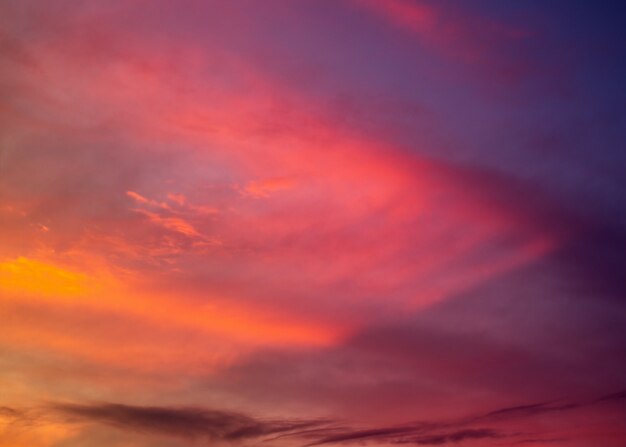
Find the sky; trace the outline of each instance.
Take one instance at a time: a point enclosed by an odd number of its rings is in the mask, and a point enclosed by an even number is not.
[[[620,1],[524,0],[3,0],[0,4],[0,447],[173,447],[426,446],[623,447],[626,443],[626,139],[626,11]]]

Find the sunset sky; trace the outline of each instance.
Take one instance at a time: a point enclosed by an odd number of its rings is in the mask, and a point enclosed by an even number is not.
[[[626,438],[626,10],[620,1],[519,0],[0,0],[0,447],[187,447],[422,446],[625,447]]]

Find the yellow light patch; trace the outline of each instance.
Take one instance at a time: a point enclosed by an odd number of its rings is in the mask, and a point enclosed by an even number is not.
[[[32,294],[48,296],[75,296],[83,293],[88,279],[86,275],[59,268],[53,265],[25,258],[20,257],[16,259],[0,263],[0,290],[23,294]]]

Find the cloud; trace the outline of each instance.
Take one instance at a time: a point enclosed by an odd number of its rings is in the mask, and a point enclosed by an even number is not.
[[[579,401],[561,401],[561,403],[554,402],[545,402],[497,409],[477,418],[477,420],[510,419],[532,417],[542,414],[568,412],[574,410],[586,408],[600,404],[607,404],[626,399],[626,391],[621,391],[602,396],[597,398]]]
[[[421,34],[435,31],[434,28],[438,26],[438,22],[440,11],[423,2],[415,2],[403,0],[388,0],[383,2],[374,0],[359,0],[354,3],[373,9],[383,15],[393,23],[410,31]]]
[[[625,392],[621,391],[598,398],[555,405],[548,402],[496,409],[485,414],[449,420],[407,423],[402,425],[388,426],[353,427],[343,421],[327,418],[305,419],[260,419],[244,413],[199,407],[139,406],[114,403],[86,404],[66,403],[53,403],[39,410],[39,418],[53,419],[68,424],[84,422],[108,425],[124,431],[189,439],[205,438],[214,441],[242,442],[253,439],[276,442],[302,441],[308,446],[351,443],[444,445],[476,440],[490,441],[506,438],[513,444],[528,444],[534,442],[556,442],[560,440],[544,436],[540,438],[519,428],[524,426],[511,425],[512,421],[531,418],[544,413],[562,413],[625,398]],[[3,406],[0,410],[0,415],[17,420],[24,419],[27,413]],[[483,427],[484,423],[496,424],[502,427]]]
[[[53,403],[39,410],[35,419],[30,417],[30,423],[40,424],[52,421],[65,424],[88,423],[108,425],[124,431],[147,435],[165,436],[186,439],[207,439],[213,441],[227,441],[239,443],[254,439],[277,442],[298,439],[309,445],[337,444],[368,441],[374,443],[387,442],[400,444],[439,445],[475,439],[499,438],[506,436],[491,429],[479,428],[454,429],[455,423],[415,423],[402,426],[365,429],[353,429],[335,420],[327,419],[258,419],[242,413],[196,407],[135,406],[115,403],[89,404]],[[1,411],[16,420],[26,421],[26,412],[6,408]]]
[[[10,419],[17,418],[20,416],[20,412],[17,410],[10,407],[2,406],[0,408],[0,417]]]
[[[365,441],[373,439],[383,439],[396,438],[403,435],[412,433],[423,430],[427,427],[431,427],[433,424],[426,424],[423,426],[420,424],[416,425],[412,425],[399,427],[387,427],[364,430],[345,431],[334,435],[322,438],[308,445],[312,445],[331,444],[355,441]]]
[[[534,444],[540,445],[558,443],[562,443],[568,440],[564,438],[527,438],[510,443],[510,445],[536,445]]]
[[[419,445],[439,445],[451,443],[457,443],[468,440],[487,439],[496,439],[504,437],[506,436],[491,429],[466,429],[437,435],[416,437],[394,441],[397,443],[411,443]]]
[[[553,405],[550,403],[537,403],[539,404],[534,404],[511,407],[504,408],[493,411],[485,415],[485,418],[496,418],[503,417],[507,418],[512,417],[527,417],[549,412],[557,412],[571,410],[583,406],[580,404],[574,403],[559,405]]]
[[[624,262],[626,262],[626,232],[623,227],[610,223],[605,223],[601,218],[595,221],[590,217],[581,222],[581,229],[576,236],[554,253],[553,257],[563,268],[568,275],[570,280],[568,287],[571,296],[577,299],[590,300],[607,299],[617,303],[626,303],[626,279],[622,273]]]
[[[576,209],[585,207],[566,162],[556,175],[539,163],[554,152],[542,147],[538,156],[527,156],[524,136],[540,128],[551,134],[551,117],[560,116],[569,135],[572,113],[599,115],[598,121],[618,120],[620,114],[601,114],[601,101],[571,103],[522,82],[509,92],[491,71],[527,64],[528,33],[484,17],[488,4],[503,4],[491,12],[525,20],[509,2],[483,2],[483,7],[436,1],[275,2],[270,9],[254,2],[191,2],[183,7],[168,0],[157,0],[150,9],[141,1],[75,1],[7,0],[0,5],[0,91],[6,99],[0,109],[4,129],[0,154],[0,287],[3,321],[0,387],[11,389],[7,409],[22,397],[76,400],[85,395],[119,401],[135,395],[137,402],[57,407],[64,418],[137,432],[238,441],[271,437],[307,442],[471,442],[472,436],[507,435],[497,424],[523,425],[537,415],[557,418],[591,406],[551,399],[578,390],[591,394],[623,382],[623,264],[626,245],[622,229],[572,219],[536,180],[545,177],[559,184],[571,182]],[[169,407],[152,392],[164,388],[181,403],[244,402],[251,412],[276,404],[276,411],[319,411],[363,423],[350,428],[340,423],[296,429],[293,421],[268,421],[242,414],[192,407]],[[593,160],[619,166],[602,146],[624,138],[596,138],[619,123],[573,132],[581,150],[595,147]],[[541,51],[532,69],[558,84],[588,86],[590,95],[612,82],[590,82],[584,71],[547,74]],[[500,408],[471,426],[460,426],[457,417],[486,413],[488,408]],[[410,417],[454,422],[395,425]],[[574,155],[567,139],[554,160]],[[477,80],[473,69],[484,64],[490,75]],[[605,177],[589,163],[589,179]],[[492,302],[471,299],[492,291]],[[355,98],[337,105],[327,98]],[[131,405],[149,399],[155,407]],[[524,276],[531,265],[541,274]],[[515,407],[521,399],[539,403]],[[597,402],[616,402],[621,394]]]
[[[437,428],[440,424],[414,424],[416,425],[401,427],[394,427],[348,432],[342,434],[321,439],[321,440],[308,444],[309,446],[327,444],[349,443],[354,442],[364,442],[402,444],[431,445],[440,445],[478,439],[493,439],[507,437],[506,435],[494,430],[482,428],[453,430],[442,430]]]
[[[241,189],[242,194],[255,198],[266,198],[278,192],[292,188],[294,185],[294,180],[289,178],[271,178],[258,181],[251,181]]]
[[[516,25],[484,16],[458,5],[420,0],[354,0],[354,4],[369,10],[392,26],[417,37],[422,44],[436,50],[449,57],[476,64],[481,63],[502,63],[502,57],[496,62],[494,57],[498,48],[493,42],[506,42],[509,46],[520,40],[530,37],[533,33],[529,30]]]
[[[296,420],[268,421],[256,419],[240,413],[198,408],[156,407],[144,407],[119,404],[103,404],[89,405],[67,404],[55,404],[49,407],[55,414],[67,417],[69,421],[76,420],[107,424],[125,430],[187,438],[207,438],[212,440],[233,441],[239,441],[251,438],[257,438],[273,434],[296,431],[327,424],[325,420]]]
[[[621,391],[609,394],[601,397],[596,400],[595,402],[607,402],[613,401],[626,400],[626,390],[622,391]]]

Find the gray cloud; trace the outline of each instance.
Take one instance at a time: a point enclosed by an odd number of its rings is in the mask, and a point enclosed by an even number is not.
[[[626,399],[626,391],[620,391],[600,397],[582,401],[544,402],[496,409],[484,414],[455,420],[441,421],[422,421],[390,426],[354,427],[332,419],[260,419],[243,413],[197,407],[175,407],[137,406],[115,403],[80,404],[68,403],[53,403],[35,413],[7,407],[0,407],[0,415],[13,420],[32,419],[28,414],[37,414],[41,417],[60,419],[63,423],[90,422],[112,426],[125,431],[190,439],[241,442],[248,440],[278,441],[295,440],[310,446],[359,442],[428,445],[440,445],[475,440],[495,440],[506,438],[513,444],[522,444],[541,439],[534,434],[491,428],[483,425],[533,417],[548,412],[559,413],[597,405],[606,405]],[[545,438],[550,442],[558,442],[553,438]]]
[[[84,420],[111,425],[124,430],[189,438],[206,438],[216,440],[226,440],[231,441],[262,437],[267,435],[305,429],[327,424],[326,420],[286,420],[276,421],[256,419],[240,413],[187,407],[151,407],[133,406],[121,404],[106,403],[93,405],[63,404],[55,404],[50,407],[54,412],[71,420]]]
[[[468,429],[435,435],[416,437],[394,441],[397,443],[413,443],[419,445],[440,445],[450,443],[456,443],[467,440],[488,439],[495,439],[504,437],[506,436],[490,429]]]

